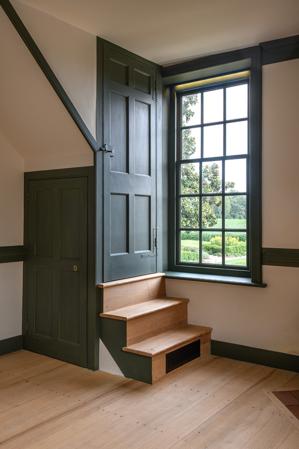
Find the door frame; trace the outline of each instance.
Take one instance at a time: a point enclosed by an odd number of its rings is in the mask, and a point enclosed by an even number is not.
[[[87,362],[86,367],[93,370],[99,370],[99,321],[97,313],[100,309],[99,302],[99,295],[97,295],[95,279],[95,166],[84,167],[48,170],[44,171],[28,172],[24,172],[24,247],[28,249],[28,225],[29,221],[28,206],[28,202],[29,182],[33,180],[48,180],[78,178],[87,178],[87,190],[88,194],[87,203],[87,310],[87,327],[87,346],[86,350],[87,354]],[[25,258],[23,269],[23,314],[22,319],[23,335],[26,335],[28,306],[27,289],[27,280],[26,260]]]

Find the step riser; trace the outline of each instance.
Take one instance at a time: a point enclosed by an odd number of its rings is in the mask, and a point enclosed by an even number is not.
[[[166,364],[167,366],[166,360],[167,354],[165,352],[152,357],[152,379],[151,384],[155,383],[167,374],[166,369]],[[199,339],[193,342],[197,344],[200,349],[200,356],[195,358],[203,361],[209,359],[211,352],[211,333],[210,333],[203,336]],[[186,345],[182,345],[178,348],[174,349],[174,351],[190,344],[189,341]],[[181,366],[182,366],[189,361],[185,361]]]
[[[143,316],[127,321],[127,345],[139,342],[145,339],[171,329],[171,328],[187,324],[187,303],[181,303],[181,304]]]
[[[102,296],[103,308],[102,312],[109,312],[113,310],[143,302],[152,299],[166,296],[165,289],[165,277],[159,277],[157,278],[141,280],[137,282],[128,283],[123,285],[118,285],[102,289]]]

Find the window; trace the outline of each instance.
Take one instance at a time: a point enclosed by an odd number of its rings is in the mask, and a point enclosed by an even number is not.
[[[175,163],[171,165],[175,172],[175,183],[176,189],[173,219],[175,219],[175,240],[172,269],[184,271],[233,275],[251,277],[252,256],[251,220],[252,202],[250,187],[250,180],[252,176],[252,165],[250,161],[252,150],[249,145],[251,132],[249,108],[250,97],[249,92],[250,87],[249,72],[239,77],[236,73],[231,79],[220,82],[198,82],[199,86],[194,87],[194,83],[190,83],[191,87],[177,86],[174,91],[176,111],[175,115],[175,135],[172,139],[172,152],[175,147]]]

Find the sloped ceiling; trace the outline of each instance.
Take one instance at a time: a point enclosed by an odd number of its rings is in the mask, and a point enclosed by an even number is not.
[[[160,64],[165,64],[190,58],[253,45],[265,41],[297,34],[299,29],[299,0],[161,0],[18,0],[50,14],[58,18],[93,34],[98,35]]]
[[[0,39],[0,58],[1,62],[0,79],[0,130],[24,159],[25,163],[25,170],[49,169],[85,165],[91,165],[93,161],[92,151],[68,114],[61,102],[4,13],[0,7],[0,25],[1,35],[6,37]]]

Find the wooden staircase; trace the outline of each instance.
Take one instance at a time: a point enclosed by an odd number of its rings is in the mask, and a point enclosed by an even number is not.
[[[165,279],[162,273],[144,276],[100,284],[101,292],[102,313],[100,313],[101,321],[101,339],[125,376],[149,383],[153,383],[178,366],[197,357],[205,358],[209,356],[210,352],[211,328],[202,326],[189,325],[187,321],[187,311],[189,299],[183,298],[172,298],[166,297],[165,288]]]

